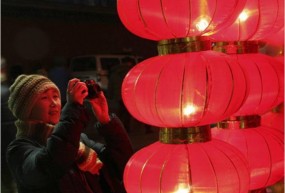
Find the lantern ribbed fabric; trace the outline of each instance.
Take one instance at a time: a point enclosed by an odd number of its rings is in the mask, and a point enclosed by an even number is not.
[[[261,40],[263,41],[267,44],[273,46],[281,46],[279,47],[284,49],[284,26],[282,29],[275,33],[270,35],[263,39]]]
[[[248,0],[246,3],[244,8],[239,15],[235,22],[234,22],[229,26],[217,33],[213,34],[212,38],[216,41],[242,41],[257,40],[261,40],[273,34],[278,32],[284,25],[284,0],[274,0],[270,1],[266,0]]]
[[[246,88],[244,74],[239,64],[231,60],[229,56],[221,53],[210,51],[174,54],[153,57],[145,60],[137,65],[129,71],[124,80],[122,86],[122,97],[125,105],[130,113],[137,119],[148,124],[160,127],[185,127],[209,124],[226,118],[238,110],[244,100]]]
[[[245,5],[246,0],[218,0],[214,1],[208,0],[199,1],[179,0],[180,1],[166,0],[163,1],[159,0],[117,0],[117,10],[121,21],[128,30],[140,37],[152,40],[159,40],[195,36],[199,36],[205,34],[211,34],[225,26],[227,26],[234,22],[238,15]]]
[[[214,140],[203,143],[183,144],[165,144],[157,142],[141,149],[132,156],[125,167],[124,176],[124,184],[128,193],[156,193],[161,192],[184,193],[193,192],[222,193],[247,193],[249,186],[249,176],[247,163],[242,154],[230,145],[218,140]]]
[[[211,129],[212,137],[216,139],[222,140],[232,145],[241,151],[248,161],[251,175],[250,180],[250,189],[252,190],[266,187],[272,185],[280,180],[284,177],[284,142],[282,133],[277,131],[273,132],[261,126],[258,127],[254,128],[238,129],[240,128],[223,129],[215,127]]]
[[[239,110],[232,115],[236,116],[248,115],[257,114],[262,114],[266,112],[284,101],[284,78],[283,65],[279,62],[271,57],[266,55],[257,53],[256,54],[252,54],[234,54],[230,55],[232,59],[237,61],[240,65],[244,73],[246,78],[247,92],[247,96],[245,100]]]
[[[230,56],[212,51],[206,51],[186,49],[190,44],[180,44],[171,47],[170,52],[166,52],[162,55],[150,58],[138,64],[127,74],[122,85],[122,95],[124,103],[130,113],[137,119],[145,123],[159,127],[167,127],[171,130],[176,130],[187,127],[205,125],[217,122],[230,116],[258,114],[262,114],[283,101],[284,73],[267,57],[260,54],[232,54],[237,52],[232,52]],[[254,189],[263,188],[274,183],[282,177],[284,168],[283,147],[284,142],[278,130],[272,131],[260,129],[230,130],[236,133],[247,132],[246,137],[240,134],[231,138],[232,142],[227,143],[217,140],[187,144],[165,144],[157,142],[140,150],[132,156],[125,168],[124,175],[124,183],[128,193],[154,193],[161,192],[182,193],[186,192],[229,193],[247,193],[249,188]],[[117,5],[119,16],[122,22],[129,31],[140,37],[156,41],[168,41],[172,43],[179,39],[189,37],[206,36],[210,35],[216,41],[240,41],[264,39],[269,34],[277,31],[283,27],[284,15],[283,0],[254,0],[250,1],[240,0],[195,1],[151,0],[118,0]],[[228,143],[237,142],[241,147],[235,148]],[[244,9],[237,23],[233,23]],[[248,160],[250,164],[250,173],[249,175]],[[246,14],[252,16],[245,19]]]

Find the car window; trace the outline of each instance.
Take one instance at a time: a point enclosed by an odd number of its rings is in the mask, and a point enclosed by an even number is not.
[[[98,70],[96,68],[96,61],[94,57],[84,57],[80,58],[76,58],[72,60],[71,67],[71,71],[94,71]]]
[[[102,57],[101,59],[100,57],[101,66],[103,70],[105,70],[110,71],[112,67],[113,67],[120,64],[120,62],[119,58],[106,58]]]

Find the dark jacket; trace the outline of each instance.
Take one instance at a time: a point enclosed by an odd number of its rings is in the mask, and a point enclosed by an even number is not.
[[[125,192],[122,181],[123,172],[125,165],[133,152],[129,139],[119,119],[115,116],[111,116],[111,121],[107,124],[103,125],[99,124],[96,125],[98,131],[105,139],[106,145],[92,141],[85,135],[81,134],[89,120],[86,110],[83,106],[75,104],[66,104],[62,111],[60,122],[56,125],[51,134],[46,134],[49,136],[47,140],[41,140],[44,138],[43,133],[48,133],[49,130],[39,124],[36,129],[25,134],[20,135],[13,141],[9,145],[7,151],[7,159],[9,167],[12,171],[14,177],[17,183],[19,193],[114,193],[118,193]],[[76,162],[80,138],[83,143],[96,151],[103,164],[101,169],[99,175],[92,175],[91,173],[82,171],[77,167]]]

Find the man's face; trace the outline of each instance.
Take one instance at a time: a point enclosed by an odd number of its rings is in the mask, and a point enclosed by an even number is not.
[[[59,121],[61,109],[61,103],[60,96],[57,90],[55,89],[47,89],[47,90],[39,94],[40,95],[36,100],[34,106],[33,106],[31,114],[29,118],[30,120],[41,121],[45,123],[53,124],[57,124]]]

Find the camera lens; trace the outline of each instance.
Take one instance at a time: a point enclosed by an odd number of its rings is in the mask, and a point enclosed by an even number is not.
[[[96,80],[92,80],[92,79],[90,80],[85,80],[85,83],[88,89],[88,94],[87,98],[91,98],[90,99],[98,97],[98,94],[101,90],[100,86],[94,81]]]

